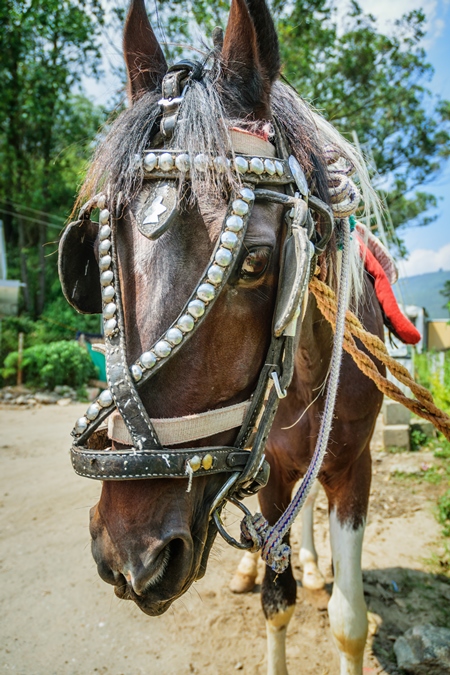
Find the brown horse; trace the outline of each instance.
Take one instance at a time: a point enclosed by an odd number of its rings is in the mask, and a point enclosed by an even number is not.
[[[261,372],[268,363],[280,290],[280,269],[286,266],[286,213],[299,198],[291,195],[288,209],[276,191],[288,195],[289,189],[276,184],[275,159],[283,145],[298,161],[307,178],[311,198],[331,203],[324,145],[331,142],[340,156],[357,163],[356,155],[344,140],[277,79],[280,68],[277,35],[264,0],[233,0],[225,36],[216,30],[213,50],[203,64],[185,64],[170,71],[147,18],[143,0],[132,0],[125,28],[124,49],[128,73],[130,106],[116,121],[97,153],[80,197],[101,208],[100,227],[83,217],[61,248],[61,275],[67,297],[82,311],[102,311],[98,268],[100,264],[111,394],[107,392],[77,424],[75,435],[82,439],[88,425],[114,401],[127,424],[129,440],[111,424],[108,431],[116,463],[122,461],[120,476],[115,465],[105,474],[100,500],[91,512],[92,552],[102,579],[113,585],[118,597],[133,600],[148,615],[160,615],[204,573],[216,530],[210,507],[230,475],[219,470],[208,475],[211,454],[201,455],[201,470],[195,476],[197,455],[186,463],[187,477],[166,477],[165,471],[126,475],[121,453],[134,446],[125,463],[160,449],[153,431],[158,422],[237,406],[253,397]],[[329,610],[332,633],[341,657],[341,674],[361,675],[367,624],[361,573],[361,551],[371,478],[370,442],[382,398],[372,382],[360,373],[349,357],[344,355],[329,448],[319,476],[329,502],[332,554],[335,579]],[[333,333],[310,295],[294,338],[293,374],[286,397],[281,401],[265,448],[271,476],[259,495],[262,512],[272,526],[289,503],[294,485],[306,471],[314,450],[324,405],[323,388],[328,376],[333,340]],[[201,322],[181,350],[175,351],[190,324],[177,319],[208,263],[227,214],[230,190],[242,190],[249,174],[233,172],[226,160],[239,154],[265,156],[264,164],[253,164],[262,190],[258,190],[241,249],[213,305],[208,307],[210,289],[203,288],[203,301],[191,307],[195,323],[207,307]],[[279,576],[267,566],[261,592],[269,639],[269,674],[285,674],[284,640],[297,594],[291,564]],[[383,319],[370,278],[361,271],[362,281],[353,298],[366,329],[382,337]],[[339,223],[325,253],[316,247],[320,268],[335,287],[340,262]],[[194,449],[235,447],[239,424],[232,427],[207,433],[190,443]],[[132,363],[131,375],[139,382],[143,371],[165,358],[164,348],[174,354],[137,392],[124,370]],[[325,224],[324,209],[313,221],[304,211],[312,242],[316,244]],[[303,563],[314,577],[315,552],[311,541],[303,546]],[[161,466],[172,462],[181,443],[168,440],[168,453],[158,455]],[[160,181],[149,180],[139,158],[148,150],[146,168],[151,172],[159,156]],[[174,168],[172,150],[181,173],[175,190],[163,182]],[[101,452],[77,470],[87,476],[102,459]],[[196,157],[187,181],[185,159]],[[90,448],[111,446],[104,429],[101,443]],[[164,334],[168,337],[151,351],[144,351]],[[241,199],[233,214],[247,211]],[[353,243],[355,268],[360,254]],[[210,155],[221,161],[208,165]]]

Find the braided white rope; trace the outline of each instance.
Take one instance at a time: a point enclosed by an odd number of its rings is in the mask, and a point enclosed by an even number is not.
[[[241,536],[244,541],[252,541],[254,545],[252,550],[262,549],[261,554],[266,563],[277,573],[283,572],[288,567],[290,552],[290,547],[283,543],[283,538],[289,530],[305,502],[311,488],[319,473],[327,450],[334,412],[342,359],[346,312],[348,307],[350,282],[350,229],[348,219],[344,219],[342,226],[343,242],[341,271],[339,285],[339,293],[335,335],[330,365],[330,372],[327,389],[322,420],[313,456],[311,462],[299,488],[289,506],[274,526],[270,527],[264,517],[258,513],[251,517],[247,515],[241,523]]]
[[[343,158],[336,147],[329,145],[324,148],[324,154],[328,169],[328,175],[329,191],[332,209],[336,218],[344,218],[354,214],[358,207],[361,197],[360,192],[351,177],[355,172],[355,168],[351,162]]]

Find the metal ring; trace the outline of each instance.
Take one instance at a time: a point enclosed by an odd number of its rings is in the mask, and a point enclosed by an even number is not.
[[[278,398],[281,399],[285,398],[287,395],[287,391],[286,389],[282,390],[280,382],[279,379],[278,374],[276,371],[272,371],[270,375],[274,383],[275,388]]]
[[[217,509],[213,512],[213,519],[218,531],[227,543],[238,549],[243,550],[247,550],[253,548],[255,542],[251,541],[247,541],[246,543],[239,542],[226,531],[222,523],[220,515]],[[252,515],[248,508],[241,502],[236,499],[232,497],[228,500],[239,508],[246,515]]]

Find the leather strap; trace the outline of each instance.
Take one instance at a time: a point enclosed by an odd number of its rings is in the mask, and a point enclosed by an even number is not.
[[[231,447],[219,447],[185,448],[178,450],[164,448],[159,451],[145,451],[137,453],[130,451],[94,450],[72,446],[71,457],[73,468],[78,475],[99,480],[127,480],[147,478],[188,478],[188,473],[186,469],[187,458],[198,458],[200,465],[195,472],[195,476],[241,471],[246,465],[249,455],[248,451],[244,451]],[[209,469],[203,468],[202,463],[205,458],[213,463]]]

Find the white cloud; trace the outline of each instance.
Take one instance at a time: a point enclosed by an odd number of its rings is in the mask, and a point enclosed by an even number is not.
[[[446,270],[450,270],[450,243],[447,243],[438,250],[424,249],[417,249],[412,252],[408,260],[403,262],[400,266],[401,272],[407,276],[412,276],[437,271],[441,269]]]

